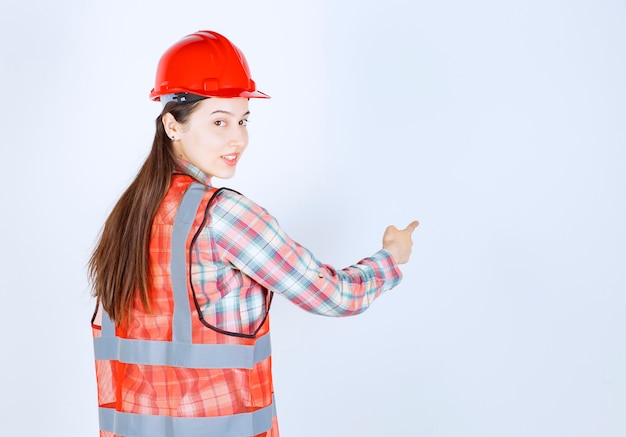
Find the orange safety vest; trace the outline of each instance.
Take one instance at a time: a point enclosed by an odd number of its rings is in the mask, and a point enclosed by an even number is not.
[[[204,324],[189,280],[190,248],[195,232],[205,224],[210,199],[218,192],[194,181],[189,176],[175,175],[168,191],[158,210],[152,225],[149,255],[151,274],[150,296],[151,312],[145,311],[137,294],[129,320],[116,327],[100,306],[92,319],[99,407],[100,437],[245,437],[252,436],[279,437],[273,395],[268,316],[254,335],[244,336],[228,335]]]

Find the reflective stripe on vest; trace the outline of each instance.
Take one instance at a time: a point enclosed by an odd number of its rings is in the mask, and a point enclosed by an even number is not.
[[[192,183],[185,192],[175,217],[171,240],[171,281],[173,289],[174,310],[172,324],[172,342],[121,338],[116,336],[114,324],[105,311],[102,315],[101,336],[94,338],[95,360],[116,360],[124,363],[204,369],[231,368],[250,369],[270,356],[271,352],[269,333],[257,339],[254,345],[228,344],[192,344],[192,314],[187,286],[187,266],[186,262],[187,240],[206,189],[202,184]],[[272,429],[272,421],[276,414],[273,396],[271,404],[252,412],[223,416],[201,417],[176,417],[129,413],[117,411],[113,408],[99,407],[100,430],[123,436],[142,437],[169,437],[173,436],[200,437],[211,435],[227,437],[239,437],[259,434]]]
[[[104,431],[113,432],[117,435],[127,436],[166,437],[176,436],[195,437],[217,436],[222,437],[238,437],[256,435],[269,430],[272,426],[272,419],[276,415],[274,400],[271,405],[251,413],[245,413],[228,416],[223,416],[196,418],[141,415],[116,411],[110,408],[99,408],[100,429]]]
[[[260,337],[253,346],[226,344],[184,344],[160,341],[126,339],[115,337],[105,337],[105,325],[113,325],[105,313],[103,317],[102,337],[94,339],[95,360],[118,360],[122,362],[132,364],[161,365],[203,369],[218,368],[241,368],[250,369],[256,364],[269,357],[271,353],[270,339],[269,334]]]

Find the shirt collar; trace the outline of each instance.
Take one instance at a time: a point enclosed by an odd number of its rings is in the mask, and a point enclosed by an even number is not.
[[[175,172],[183,173],[188,175],[207,186],[211,186],[211,177],[207,175],[201,170],[197,167],[190,163],[182,159],[178,158],[176,161]]]

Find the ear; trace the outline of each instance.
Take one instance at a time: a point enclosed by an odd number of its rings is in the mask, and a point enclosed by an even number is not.
[[[166,133],[170,138],[175,137],[181,132],[182,125],[176,120],[172,114],[168,112],[162,116],[161,120],[163,124]]]

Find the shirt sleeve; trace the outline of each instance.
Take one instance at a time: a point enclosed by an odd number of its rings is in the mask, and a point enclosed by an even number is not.
[[[208,230],[221,259],[266,288],[284,296],[302,309],[316,314],[328,316],[349,316],[361,313],[380,295],[396,286],[401,280],[402,274],[390,253],[383,249],[351,266],[341,269],[319,262],[311,252],[290,238],[279,226],[277,220],[263,208],[240,194],[228,190],[218,194],[210,210],[211,220]]]

